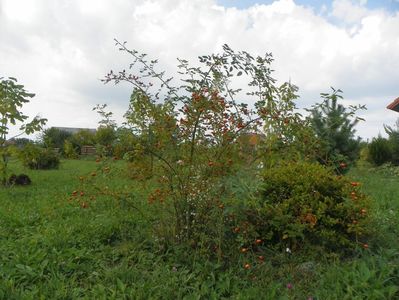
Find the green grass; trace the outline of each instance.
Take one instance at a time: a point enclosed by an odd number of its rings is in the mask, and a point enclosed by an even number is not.
[[[306,299],[311,296],[315,299],[394,299],[399,297],[399,224],[399,178],[359,168],[350,174],[354,179],[362,182],[362,189],[373,198],[374,233],[370,240],[370,249],[359,252],[356,256],[344,261],[329,261],[324,257],[316,259],[278,253],[266,259],[265,264],[244,271],[241,264],[227,266],[195,257],[189,260],[191,253],[177,248],[165,253],[152,238],[150,221],[152,217],[144,196],[145,192],[137,188],[134,181],[122,178],[109,182],[104,180],[103,184],[115,190],[132,192],[133,205],[104,195],[91,200],[88,195],[71,197],[72,191],[84,189],[78,177],[89,174],[98,167],[95,162],[88,160],[75,161],[71,160],[62,162],[59,170],[37,171],[25,170],[16,163],[12,167],[15,172],[29,174],[34,184],[28,187],[0,188],[0,299],[224,299]],[[89,203],[89,208],[83,209],[76,199]],[[122,162],[116,162],[115,167],[123,167]],[[286,287],[289,282],[294,286],[291,290]]]

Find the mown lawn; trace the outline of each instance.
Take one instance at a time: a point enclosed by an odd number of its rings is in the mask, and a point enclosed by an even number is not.
[[[192,260],[186,250],[177,248],[165,253],[152,238],[150,221],[157,217],[152,215],[145,198],[145,191],[137,188],[136,182],[126,178],[104,182],[110,189],[130,191],[134,204],[126,202],[121,198],[102,196],[91,200],[89,194],[80,195],[81,189],[79,177],[88,175],[97,168],[95,161],[64,161],[58,171],[37,171],[25,170],[17,164],[11,166],[16,173],[28,173],[34,183],[28,187],[0,188],[0,299],[235,299],[335,299],[397,299],[399,282],[399,177],[384,175],[361,167],[349,174],[362,183],[362,189],[374,199],[374,233],[369,244],[370,248],[359,252],[356,256],[343,261],[331,260],[321,257],[317,260],[282,253],[266,259],[264,264],[251,270],[244,270],[241,264],[226,266],[202,259],[193,253]],[[123,162],[115,162],[115,168],[123,168]],[[78,197],[70,197],[73,190],[78,190]],[[88,207],[81,208],[82,201],[86,202]]]

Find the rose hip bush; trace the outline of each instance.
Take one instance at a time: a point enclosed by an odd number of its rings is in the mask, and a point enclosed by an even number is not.
[[[129,161],[127,173],[142,183],[147,192],[148,210],[152,211],[155,239],[165,246],[177,244],[190,247],[204,254],[223,258],[246,244],[245,249],[252,249],[248,243],[256,242],[255,250],[264,246],[264,242],[278,243],[281,230],[285,241],[306,240],[305,234],[312,233],[301,228],[307,225],[303,220],[293,232],[284,226],[296,216],[300,221],[307,217],[294,213],[304,204],[304,213],[309,205],[308,214],[315,214],[319,224],[328,224],[329,212],[320,211],[323,207],[328,211],[331,207],[335,209],[341,205],[337,202],[330,206],[316,205],[317,199],[312,205],[299,201],[304,194],[294,189],[293,194],[299,197],[280,206],[266,201],[258,201],[255,207],[249,206],[246,197],[238,199],[232,190],[226,184],[226,178],[234,178],[243,169],[254,179],[260,172],[267,172],[283,161],[314,159],[318,152],[317,140],[307,121],[297,113],[295,103],[297,88],[288,82],[278,86],[271,76],[272,54],[255,57],[246,52],[236,52],[225,45],[222,53],[199,57],[199,66],[193,67],[185,60],[179,60],[179,80],[165,77],[165,73],[157,71],[157,60],[147,60],[146,55],[127,48],[125,43],[116,42],[120,50],[130,55],[134,60],[129,66],[130,71],[110,72],[103,81],[116,83],[129,82],[133,87],[124,127],[134,133],[131,148],[125,156]],[[274,209],[281,214],[282,220],[273,219],[269,213]],[[233,88],[247,83],[245,94],[241,89]],[[330,201],[346,202],[333,196]],[[251,106],[237,99],[245,99]],[[342,216],[350,211],[343,209]],[[328,230],[335,226],[325,225]],[[289,204],[294,207],[282,209]],[[353,216],[347,214],[345,221]],[[281,172],[291,172],[287,168]]]

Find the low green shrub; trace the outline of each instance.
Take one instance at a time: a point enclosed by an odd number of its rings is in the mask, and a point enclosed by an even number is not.
[[[378,166],[371,168],[368,169],[369,172],[377,173],[384,176],[391,177],[391,176],[394,177],[399,176],[399,166],[395,165],[390,162],[389,163],[385,163],[379,166]]]
[[[32,169],[57,169],[60,163],[59,156],[51,149],[38,147],[38,146],[33,144],[29,144],[23,148],[19,153],[19,157],[25,167]]]
[[[366,239],[369,231],[368,226],[369,200],[359,191],[359,182],[351,182],[345,177],[336,175],[328,169],[316,163],[300,162],[286,163],[278,167],[263,170],[262,179],[263,183],[259,196],[252,199],[245,204],[244,210],[237,210],[240,216],[237,220],[236,231],[244,242],[249,246],[258,239],[259,244],[275,247],[289,251],[300,250],[309,250],[314,251],[318,249],[332,253],[344,253],[359,246],[367,247]]]

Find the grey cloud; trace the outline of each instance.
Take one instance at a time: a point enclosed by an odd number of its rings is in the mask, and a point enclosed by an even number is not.
[[[291,0],[276,1],[271,5],[257,5],[245,10],[217,6],[215,0],[181,0],[161,1],[135,0],[59,1],[41,0],[35,1],[34,13],[27,13],[28,19],[8,15],[7,5],[16,0],[0,0],[0,58],[1,75],[13,75],[38,95],[27,109],[31,115],[40,110],[53,125],[69,123],[79,125],[96,126],[96,119],[91,111],[93,104],[107,102],[119,113],[119,120],[127,106],[131,89],[128,85],[104,86],[98,81],[111,69],[116,70],[126,68],[131,61],[130,57],[119,52],[114,45],[113,38],[128,42],[129,46],[159,59],[161,68],[172,74],[176,69],[176,57],[185,58],[195,63],[198,55],[220,51],[222,44],[227,43],[234,49],[245,50],[255,54],[273,51],[275,76],[280,82],[290,80],[299,86],[302,97],[299,101],[300,107],[307,107],[319,100],[319,93],[328,91],[330,86],[343,89],[345,98],[352,103],[366,103],[369,107],[368,115],[374,120],[366,123],[358,133],[368,137],[377,131],[369,128],[381,128],[384,121],[384,108],[393,96],[398,93],[399,70],[399,13],[393,14],[380,10],[376,11],[348,6],[348,13],[352,9],[357,18],[342,25],[333,23],[310,8],[297,5]],[[22,0],[19,6],[23,8],[30,0]],[[340,0],[341,9],[346,2]],[[74,115],[72,122],[69,113]]]

